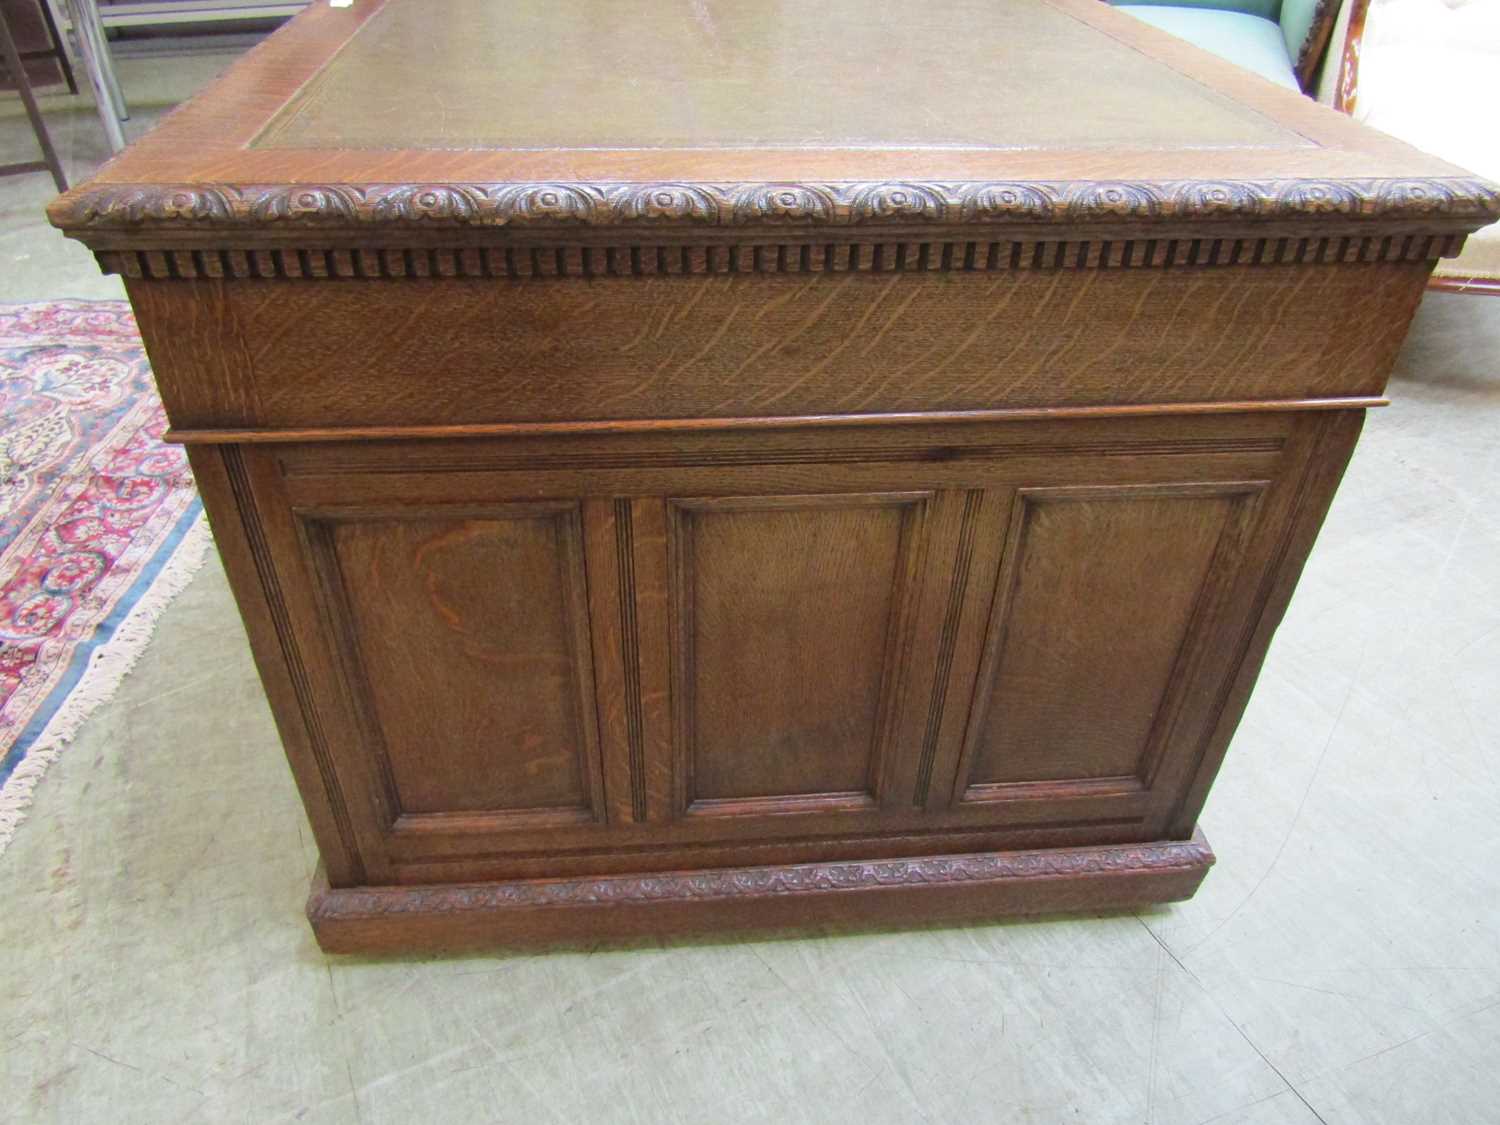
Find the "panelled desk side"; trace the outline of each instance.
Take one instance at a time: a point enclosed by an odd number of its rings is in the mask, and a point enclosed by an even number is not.
[[[1226,81],[1194,52],[1081,0],[1016,0],[1002,12],[1135,67],[1120,46],[1257,114],[1293,139],[1206,152],[876,148],[589,151],[280,149],[263,137],[318,138],[318,118],[277,115],[314,75],[321,106],[337,106],[350,69],[319,69],[388,5],[310,9],[124,159],[53,206],[53,219],[124,276],[177,440],[185,443],[324,864],[308,912],[325,950],[370,951],[554,943],[690,931],[881,923],[1126,906],[1191,896],[1213,858],[1195,823],[1363,423],[1383,389],[1433,263],[1500,210],[1495,189],[1249,79]]]

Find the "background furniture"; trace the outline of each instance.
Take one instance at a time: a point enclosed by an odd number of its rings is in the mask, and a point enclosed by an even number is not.
[[[1285,87],[1310,94],[1339,9],[1338,0],[1173,0],[1167,4],[1137,3],[1132,0],[1109,0],[1132,15]]]
[[[445,21],[419,0],[367,0],[347,9],[314,6],[49,214],[125,278],[174,430],[189,453],[324,862],[308,911],[323,948],[341,951],[582,940],[671,931],[928,919],[1124,905],[1189,896],[1213,860],[1195,822],[1364,418],[1380,396],[1433,262],[1500,211],[1497,189],[1090,0],[957,0],[939,22],[870,0],[776,5],[647,0],[451,0]]]
[[[304,8],[307,0],[238,0],[229,3],[218,0],[116,0],[56,0],[63,8],[74,35],[81,63],[89,79],[111,152],[118,152],[125,146],[121,123],[129,118],[129,110],[113,65],[108,32],[112,30],[188,29],[214,25],[283,19]]]
[[[88,79],[102,127],[111,152],[118,153],[125,145],[121,121],[128,119],[128,109],[113,67],[108,41],[100,20],[95,0],[61,0],[65,7],[83,68]]]
[[[42,154],[42,160],[17,162],[0,165],[0,176],[48,170],[60,192],[67,190],[67,182],[33,92],[30,73],[10,29],[7,10],[0,6],[0,62],[9,81],[15,85]]]
[[[65,83],[70,93],[78,93],[70,61],[59,34],[50,6],[43,0],[0,0],[0,11],[4,12],[21,58],[26,67],[34,88],[43,87],[60,82]],[[0,89],[8,85],[8,76],[0,73]]]
[[[103,0],[99,5],[102,23],[106,29],[185,27],[197,25],[288,18],[307,6],[308,0]]]
[[[1500,68],[1500,4],[1487,0],[1358,0],[1345,52],[1345,97],[1342,107],[1359,121],[1491,177],[1500,176],[1500,130],[1495,121],[1494,76]],[[1479,295],[1500,295],[1500,226],[1491,226],[1471,236],[1458,260],[1441,262],[1429,285],[1435,289]]]

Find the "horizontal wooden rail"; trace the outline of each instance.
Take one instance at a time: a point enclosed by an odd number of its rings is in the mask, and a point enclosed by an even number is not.
[[[862,414],[667,419],[638,419],[426,425],[220,429],[170,429],[164,440],[180,444],[238,444],[453,439],[725,431],[730,430],[830,428],[861,426],[954,424],[1069,419],[1096,419],[1150,416],[1258,413],[1321,410],[1357,410],[1387,406],[1390,401],[1380,396],[1246,401],[1009,408],[980,410]]]

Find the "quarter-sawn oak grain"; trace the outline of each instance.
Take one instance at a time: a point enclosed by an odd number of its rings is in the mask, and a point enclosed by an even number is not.
[[[1190,896],[1213,861],[1195,823],[1362,424],[1380,397],[1433,262],[1500,211],[1495,187],[1208,57],[1093,0],[962,0],[937,24],[886,0],[771,16],[724,0],[624,3],[585,27],[545,0],[473,3],[423,37],[418,0],[358,0],[347,10],[316,4],[49,213],[125,279],[176,437],[188,450],[323,863],[308,913],[325,950],[359,952],[585,942],[647,934],[983,917],[1012,912],[1126,907]],[[529,26],[550,48],[501,68],[490,61]]]

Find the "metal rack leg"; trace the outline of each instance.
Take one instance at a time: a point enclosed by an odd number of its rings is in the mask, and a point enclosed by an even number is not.
[[[53,10],[50,0],[40,0],[40,6],[50,46],[55,55],[64,76],[69,92],[75,95],[80,92],[70,57],[65,47]]]
[[[117,117],[121,122],[129,119],[129,110],[115,71],[106,30],[99,9],[97,0],[79,0],[92,26],[95,50],[100,60],[102,73],[110,93]]]
[[[116,153],[126,147],[114,96],[111,91],[112,69],[109,64],[107,46],[99,43],[96,10],[89,0],[64,0],[69,19],[74,29],[82,62],[95,98],[97,111],[111,150]]]

